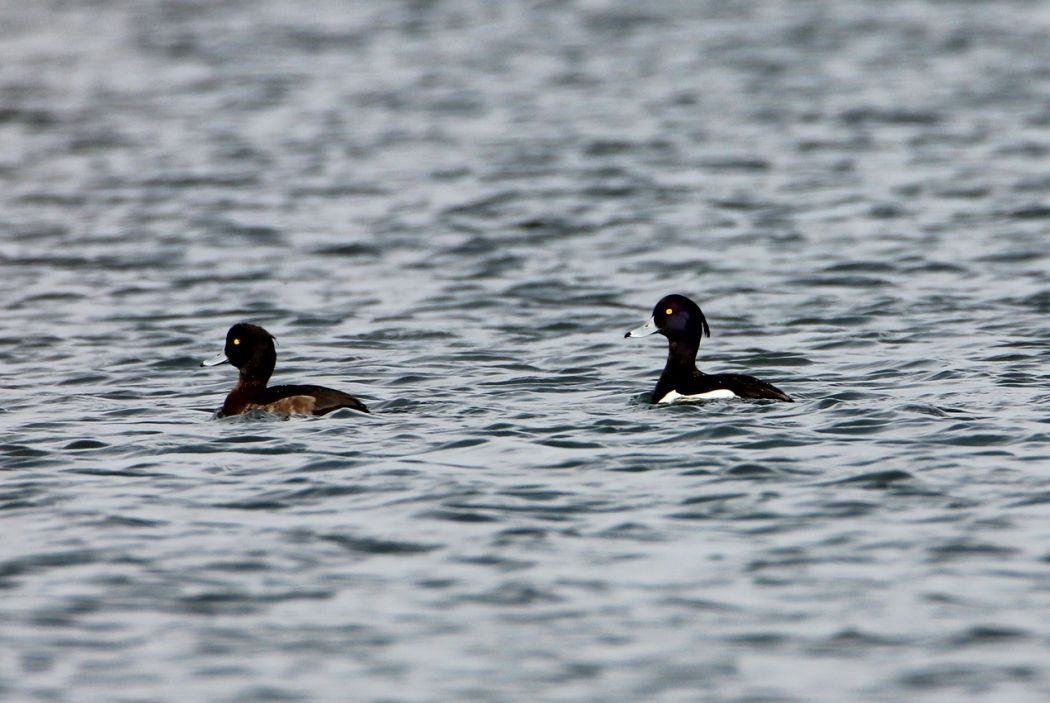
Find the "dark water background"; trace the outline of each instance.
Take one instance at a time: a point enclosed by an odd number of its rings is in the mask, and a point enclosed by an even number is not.
[[[1011,701],[1050,701],[1050,128],[1050,4],[1043,2],[442,1],[12,1],[0,3],[0,369],[0,699],[14,701]],[[796,405],[730,402],[655,408],[644,403],[664,361],[663,339],[622,340],[665,292],[692,294],[712,320],[704,368],[753,372],[796,396]],[[292,419],[209,419],[235,378],[231,368],[198,369],[240,318],[263,324],[280,339],[277,382],[318,382],[360,394],[375,413]]]

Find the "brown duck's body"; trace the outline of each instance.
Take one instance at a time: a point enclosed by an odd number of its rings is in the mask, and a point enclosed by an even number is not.
[[[228,362],[239,369],[239,380],[227,396],[220,412],[222,416],[238,415],[254,410],[285,414],[324,415],[342,407],[368,413],[367,407],[358,399],[341,391],[315,385],[296,385],[266,386],[276,365],[276,354],[273,338],[264,328],[247,323],[238,323],[229,330],[223,354],[204,365],[213,365]]]
[[[358,399],[340,391],[316,385],[287,385],[259,388],[257,384],[238,384],[228,395],[222,407],[222,415],[226,416],[242,414],[252,410],[261,410],[274,413],[316,415],[320,416],[341,408],[349,408],[368,413],[367,407]]]

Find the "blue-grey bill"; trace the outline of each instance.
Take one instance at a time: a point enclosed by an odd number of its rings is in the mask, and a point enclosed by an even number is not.
[[[627,338],[632,338],[645,337],[653,334],[659,331],[658,330],[654,318],[650,316],[649,320],[640,326],[627,332],[625,336]]]
[[[214,366],[230,362],[225,353],[221,353],[211,358],[201,362],[201,366],[205,366],[207,367]]]

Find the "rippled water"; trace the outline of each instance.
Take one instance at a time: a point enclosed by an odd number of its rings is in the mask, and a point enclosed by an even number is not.
[[[44,0],[0,5],[0,256],[4,393],[0,418],[0,699],[16,701],[1044,701],[1050,698],[1050,401],[1047,336],[1050,307],[1050,9],[1042,2],[687,2],[549,1],[166,2]],[[645,402],[665,358],[663,339],[623,340],[663,293],[690,293],[712,321],[703,368],[754,373],[791,393],[796,404],[730,402],[653,408]],[[374,415],[211,419],[235,378],[231,368],[199,369],[240,318],[264,325],[280,339],[276,382],[321,382],[362,396]]]

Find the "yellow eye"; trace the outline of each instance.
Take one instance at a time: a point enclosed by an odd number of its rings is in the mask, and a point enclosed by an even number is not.
[[[239,338],[235,338],[234,340],[233,338],[233,343],[236,347],[236,345],[240,345],[241,341]]]
[[[673,314],[673,310],[672,308],[668,308],[665,310],[665,314],[667,315],[671,315]]]

